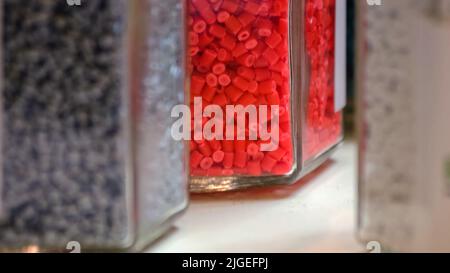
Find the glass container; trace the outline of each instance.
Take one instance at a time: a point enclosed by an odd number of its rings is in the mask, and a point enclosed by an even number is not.
[[[396,1],[383,1],[382,6],[369,6],[365,1],[358,2],[358,74],[359,171],[358,236],[364,242],[375,241],[379,243],[383,251],[448,251],[450,247],[450,237],[448,233],[450,223],[447,212],[450,208],[449,158],[450,154],[450,127],[448,122],[450,95],[448,88],[450,83],[447,72],[450,68],[450,53],[447,46],[450,41],[450,0],[421,1],[400,0]]]
[[[225,191],[264,185],[293,183],[323,163],[342,140],[342,110],[345,104],[345,1],[304,0],[300,1],[284,0],[187,0],[188,71],[187,88],[191,111],[190,158],[191,192]]]
[[[175,217],[186,207],[188,197],[183,144],[172,139],[170,132],[171,119],[170,112],[173,106],[184,103],[183,81],[184,65],[183,4],[176,0],[91,0],[87,1],[5,0],[0,2],[3,15],[1,52],[3,61],[2,88],[1,160],[2,172],[0,183],[0,249],[4,251],[54,252],[67,251],[115,251],[140,250],[167,230]]]

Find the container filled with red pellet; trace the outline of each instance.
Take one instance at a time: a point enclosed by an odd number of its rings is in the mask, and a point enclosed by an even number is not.
[[[249,187],[293,183],[322,164],[342,140],[342,110],[345,105],[345,18],[346,2],[341,0],[186,0],[187,28],[187,51],[188,63],[187,92],[190,99],[190,172],[192,192],[211,192],[235,190]]]

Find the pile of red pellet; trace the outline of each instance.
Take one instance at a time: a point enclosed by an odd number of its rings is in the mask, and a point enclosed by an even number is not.
[[[341,112],[336,112],[334,106],[334,77],[335,45],[335,8],[336,0],[306,0],[305,17],[305,35],[307,55],[309,66],[309,88],[307,110],[307,123],[304,131],[303,148],[304,146],[303,157],[304,162],[320,154],[339,141],[342,131],[342,116]]]
[[[280,175],[289,173],[293,164],[292,137],[290,125],[290,105],[288,34],[288,0],[188,0],[188,46],[190,81],[191,108],[195,97],[202,97],[204,107],[212,104],[221,106],[225,110],[225,105],[269,105],[277,105],[280,109],[280,144],[278,150],[262,153],[260,147],[262,140],[250,141],[233,140],[191,141],[190,165],[192,176],[222,176],[241,175],[245,176]]]

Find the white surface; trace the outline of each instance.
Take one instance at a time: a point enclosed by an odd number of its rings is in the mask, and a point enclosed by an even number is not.
[[[150,248],[148,252],[335,252],[359,252],[365,249],[355,240],[356,198],[356,149],[354,143],[346,143],[336,153],[328,164],[295,185],[290,186],[248,190],[249,191],[220,194],[193,196],[191,204],[185,215],[178,220],[174,229]]]

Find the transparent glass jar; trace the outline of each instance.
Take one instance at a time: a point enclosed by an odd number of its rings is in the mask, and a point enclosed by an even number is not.
[[[303,1],[281,0],[260,1],[228,0],[211,1],[205,0],[187,0],[188,40],[188,90],[192,115],[190,158],[191,182],[191,192],[224,191],[263,185],[293,183],[325,161],[334,149],[342,140],[342,109],[345,103],[345,56],[345,1],[337,1],[340,8],[336,9],[336,1],[308,0]],[[205,137],[210,129],[214,137]],[[335,56],[340,60],[336,63]]]
[[[175,105],[184,103],[183,81],[184,31],[182,16],[183,4],[176,0],[161,1],[157,0],[99,0],[81,1],[80,5],[69,5],[71,1],[46,1],[4,0],[1,7],[4,16],[2,52],[4,67],[2,77],[2,162],[0,230],[0,249],[4,251],[109,251],[140,250],[167,230],[175,216],[185,208],[187,203],[187,176],[185,172],[183,143],[175,142],[170,135],[170,110]]]
[[[359,173],[358,184],[359,199],[358,206],[358,236],[363,242],[378,241],[384,251],[449,251],[450,245],[448,211],[450,207],[450,174],[448,170],[450,154],[450,129],[448,118],[450,114],[448,104],[450,100],[448,73],[450,66],[450,53],[447,46],[450,40],[449,0],[419,1],[400,0],[396,1],[384,1],[382,6],[369,6],[364,2],[358,2],[358,74]]]

